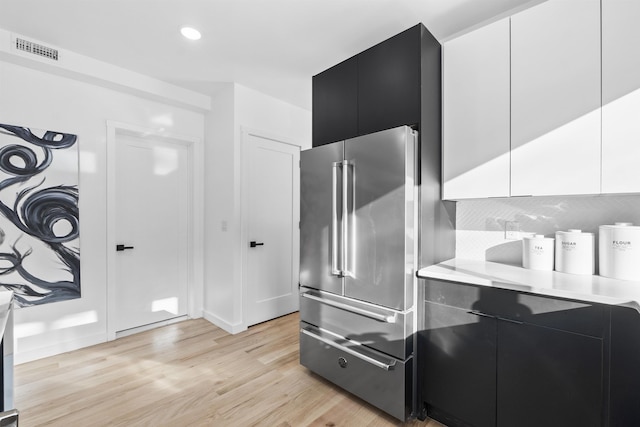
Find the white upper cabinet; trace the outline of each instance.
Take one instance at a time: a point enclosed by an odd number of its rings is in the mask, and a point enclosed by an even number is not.
[[[638,51],[640,44],[640,0],[602,0],[602,89],[603,95],[602,126],[602,193],[640,192],[640,55]]]
[[[443,49],[443,199],[456,199],[509,196],[510,144],[510,108],[509,19],[504,19],[445,43]]]
[[[600,39],[600,0],[550,0],[513,16],[511,22],[511,195],[559,195],[600,193],[601,106]],[[634,48],[627,54],[634,55]]]

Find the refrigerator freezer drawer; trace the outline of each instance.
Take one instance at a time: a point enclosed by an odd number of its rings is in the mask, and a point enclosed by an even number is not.
[[[301,288],[300,309],[301,320],[317,327],[334,332],[349,339],[356,341],[374,349],[400,359],[405,359],[412,354],[413,335],[412,330],[413,312],[404,313],[377,306],[356,301],[352,299],[305,288]]]
[[[319,330],[309,325],[301,323],[302,327],[300,334],[300,361],[302,365],[319,375],[402,421],[406,420],[411,413],[412,359],[405,361],[398,360],[350,343],[346,340]]]

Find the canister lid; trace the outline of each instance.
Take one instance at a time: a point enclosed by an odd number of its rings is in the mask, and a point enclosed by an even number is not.
[[[548,238],[541,234],[536,234],[532,235],[523,237],[523,239],[532,240],[543,240],[547,239],[550,240],[554,240],[554,238]]]
[[[570,237],[568,236],[579,237],[577,236],[593,237],[594,235],[593,233],[585,232],[581,230],[577,229],[569,229],[566,231],[556,231],[556,236],[565,236]]]
[[[612,225],[601,225],[600,228],[609,228],[613,229],[628,228],[636,229],[640,228],[640,226],[634,226],[633,223],[629,222],[617,222]]]

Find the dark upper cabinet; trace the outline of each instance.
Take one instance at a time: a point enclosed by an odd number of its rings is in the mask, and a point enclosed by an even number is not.
[[[421,94],[420,90],[421,66],[421,25],[417,25],[361,53],[358,57],[358,130],[360,134],[365,134],[402,125],[413,125],[418,123],[420,119],[420,108]]]
[[[357,125],[357,58],[353,57],[313,77],[312,87],[313,93],[312,107],[313,111],[312,118],[312,131],[313,145],[317,146],[357,136],[358,132]]]
[[[428,139],[440,142],[440,105],[441,101],[440,82],[440,45],[422,24],[418,24],[313,77],[313,104],[312,117],[313,147],[402,125],[415,126],[419,129],[429,129]]]

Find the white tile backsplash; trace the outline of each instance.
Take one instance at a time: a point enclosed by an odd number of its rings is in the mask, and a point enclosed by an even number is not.
[[[617,222],[630,222],[640,226],[640,195],[557,196],[549,197],[524,197],[466,200],[457,202],[456,211],[456,257],[461,258],[482,260],[521,265],[522,245],[521,240],[505,240],[505,221],[518,221],[521,231],[555,237],[555,232],[570,229],[579,229],[597,234],[599,225],[610,224]]]

